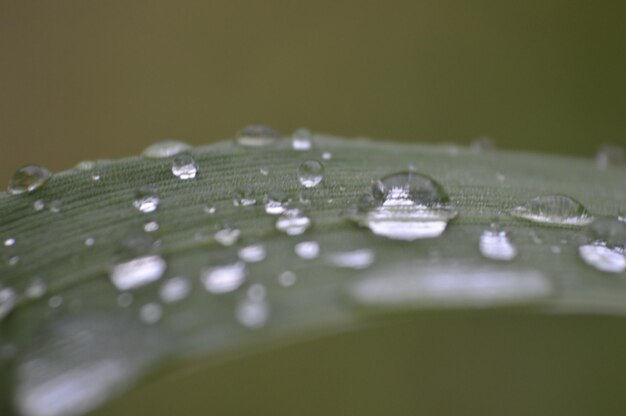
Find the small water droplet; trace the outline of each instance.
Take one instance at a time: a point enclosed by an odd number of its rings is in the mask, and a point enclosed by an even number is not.
[[[63,297],[59,295],[54,295],[56,296],[53,296],[48,299],[48,306],[54,309],[59,308],[63,303]]]
[[[14,289],[8,287],[0,288],[0,321],[10,313],[14,308],[17,301],[17,294]]]
[[[247,273],[245,263],[240,262],[233,264],[220,266],[204,269],[201,274],[201,280],[206,290],[211,293],[216,294],[231,292],[237,289],[244,283]]]
[[[24,293],[26,297],[33,299],[39,298],[45,295],[47,291],[47,283],[41,278],[37,277],[30,280],[28,285]]]
[[[390,175],[383,178],[373,184],[372,194],[363,196],[348,218],[363,226],[367,226],[374,234],[383,236],[392,239],[410,241],[423,238],[439,237],[444,231],[448,222],[456,216],[457,212],[451,204],[448,196],[442,186],[433,179],[425,175],[409,171]]]
[[[557,245],[554,245],[550,247],[551,252],[554,254],[560,254],[562,251],[561,247]]]
[[[87,161],[83,161],[79,162],[76,166],[76,169],[84,171],[88,171],[93,169],[96,165],[96,162],[88,160]]]
[[[534,222],[547,224],[562,225],[575,225],[580,226],[589,224],[594,218],[581,203],[570,197],[563,195],[547,195],[537,197],[530,200],[524,204],[513,208],[510,213],[514,217]]]
[[[309,151],[312,147],[312,141],[313,135],[311,131],[307,129],[302,128],[295,131],[292,135],[292,148],[297,151]]]
[[[244,299],[238,303],[235,313],[236,320],[244,326],[252,329],[256,329],[264,326],[267,322],[269,318],[270,312],[268,303],[264,301],[258,301],[250,299]]]
[[[45,203],[43,200],[39,199],[40,200],[36,200],[33,204],[33,207],[35,211],[40,211],[44,209],[45,207]]]
[[[161,300],[165,303],[173,303],[178,302],[188,297],[191,292],[191,282],[187,278],[183,277],[173,277],[165,282],[160,288],[159,292]]]
[[[133,259],[129,261],[117,264],[111,268],[109,275],[110,279],[118,290],[124,291],[140,287],[157,280],[161,278],[168,264],[159,255],[150,255]]]
[[[614,166],[624,164],[626,161],[626,153],[623,148],[617,145],[602,145],[598,150],[595,157],[596,165],[599,169],[606,169],[610,166]]]
[[[264,204],[265,212],[270,215],[278,215],[284,213],[288,206],[290,199],[287,195],[281,192],[272,192],[264,195]]]
[[[288,287],[293,285],[296,283],[297,277],[295,273],[291,271],[284,271],[279,274],[278,279],[279,284],[284,287]]]
[[[206,205],[203,209],[206,214],[211,215],[215,214],[217,212],[217,208],[215,206],[211,205]]]
[[[263,125],[250,125],[245,127],[237,133],[235,141],[239,145],[245,147],[261,147],[273,144],[279,137],[279,134],[271,128]]]
[[[18,264],[20,260],[20,257],[16,255],[15,256],[11,256],[8,260],[8,264],[11,266],[14,266]]]
[[[252,244],[238,249],[238,255],[241,260],[248,263],[251,263],[263,261],[267,255],[265,246],[261,244]]]
[[[140,316],[141,320],[148,324],[152,324],[160,321],[163,315],[163,309],[161,305],[153,302],[143,305],[140,310]]]
[[[322,158],[324,161],[328,161],[332,159],[332,153],[327,151],[326,151],[322,153]]]
[[[195,178],[198,170],[198,167],[194,159],[191,155],[187,154],[182,154],[177,156],[173,159],[171,168],[172,174],[182,180],[186,180]]]
[[[494,225],[489,229],[485,230],[480,237],[479,248],[482,255],[489,259],[501,261],[509,261],[514,259],[517,255],[517,249],[511,241],[507,232]]]
[[[276,229],[286,234],[291,236],[303,234],[308,229],[311,227],[312,223],[311,219],[303,213],[302,209],[296,208],[289,208],[277,218],[275,225]]]
[[[347,268],[358,270],[362,270],[367,268],[372,265],[375,259],[374,251],[367,249],[359,249],[351,251],[333,253],[328,256],[328,262],[336,267]]]
[[[16,242],[16,239],[14,238],[7,238],[4,242],[4,246],[9,247],[14,246]]]
[[[145,223],[143,228],[145,232],[154,232],[158,231],[160,227],[159,226],[158,222],[153,220],[146,223]]]
[[[91,175],[91,180],[96,182],[101,180],[101,175],[97,173],[95,173]]]
[[[579,254],[584,262],[600,271],[614,273],[620,273],[626,270],[626,224],[615,219],[611,218],[600,218],[589,225],[587,229],[588,244],[581,245],[579,248]]]
[[[225,223],[214,233],[214,238],[217,242],[223,246],[230,246],[234,244],[239,240],[241,233],[239,229],[229,224]]]
[[[319,161],[315,160],[307,160],[300,165],[297,171],[298,180],[303,186],[307,188],[311,188],[316,186],[321,183],[324,177],[324,167]]]
[[[183,142],[174,140],[164,140],[156,142],[149,146],[142,152],[142,156],[148,158],[157,159],[166,158],[177,155],[177,154],[191,150],[191,146]]]
[[[28,165],[20,168],[14,172],[10,180],[8,190],[9,193],[15,195],[25,193],[29,193],[41,188],[50,178],[52,175],[50,171],[38,165]]]
[[[149,186],[141,186],[135,193],[135,199],[133,205],[136,209],[143,213],[150,213],[156,211],[158,207],[160,201],[155,189]]]
[[[470,149],[476,153],[480,153],[492,150],[495,148],[494,140],[491,138],[486,136],[482,136],[473,140],[470,144]]]
[[[134,296],[131,293],[125,292],[118,294],[117,301],[118,305],[123,308],[127,308],[127,307],[131,306],[134,300]]]
[[[309,260],[314,259],[318,257],[320,252],[320,247],[317,241],[304,241],[303,242],[297,243],[294,247],[294,251],[300,258]]]
[[[256,192],[252,187],[248,186],[242,186],[237,189],[233,197],[233,205],[236,206],[246,207],[255,205],[257,201]]]
[[[269,168],[262,166],[259,170],[260,174],[264,176],[268,176],[269,174]]]
[[[506,181],[506,177],[505,175],[500,173],[496,173],[496,180],[501,183],[505,182]]]
[[[50,207],[49,208],[52,213],[60,213],[62,208],[62,202],[59,200],[55,200],[50,203]]]
[[[84,245],[87,247],[92,247],[95,243],[95,239],[92,237],[87,237],[84,241]]]

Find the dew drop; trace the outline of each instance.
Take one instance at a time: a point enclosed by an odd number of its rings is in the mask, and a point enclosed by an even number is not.
[[[602,145],[598,150],[595,157],[596,165],[598,168],[603,170],[611,166],[623,164],[626,162],[626,154],[623,148],[619,146],[615,145]]]
[[[312,147],[312,141],[313,135],[311,131],[307,129],[302,128],[295,131],[292,135],[292,148],[297,151],[309,151]]]
[[[328,263],[337,267],[359,270],[365,269],[372,265],[375,259],[374,251],[367,249],[359,249],[351,251],[333,253],[328,256]]]
[[[324,161],[328,161],[332,159],[332,153],[327,151],[326,151],[322,153],[322,158]]]
[[[101,175],[97,173],[95,173],[91,175],[91,180],[95,182],[100,181],[101,177]]]
[[[161,300],[165,303],[173,303],[178,302],[188,297],[191,292],[191,282],[187,278],[183,277],[173,277],[165,282],[160,288],[159,292]]]
[[[156,159],[166,158],[177,155],[177,154],[191,150],[191,146],[183,142],[174,140],[164,140],[156,142],[149,146],[142,152],[142,156],[147,158]]]
[[[54,309],[59,308],[63,303],[63,297],[59,295],[54,295],[56,296],[53,296],[48,299],[48,306]]]
[[[321,183],[324,177],[324,167],[319,161],[315,160],[307,160],[300,165],[297,171],[298,180],[303,186],[307,188],[311,188],[316,186]]]
[[[252,187],[247,186],[243,186],[238,188],[235,193],[233,199],[233,205],[243,207],[252,206],[256,204],[257,200],[256,193]]]
[[[261,244],[252,244],[238,249],[238,255],[241,260],[245,262],[250,263],[260,262],[265,259],[267,254],[265,246]]]
[[[215,206],[211,205],[206,205],[203,209],[203,210],[206,214],[211,215],[215,214],[217,212],[217,208]]]
[[[616,219],[610,218],[600,218],[589,225],[587,229],[587,235],[589,242],[579,247],[579,255],[584,262],[600,271],[611,273],[620,273],[626,270],[626,224]]]
[[[259,171],[263,176],[268,176],[269,174],[269,168],[268,168],[264,166],[260,168]]]
[[[76,166],[76,169],[83,171],[87,171],[91,170],[96,167],[96,162],[89,160],[85,160],[87,161],[83,161],[79,162]]]
[[[451,204],[448,196],[442,186],[433,179],[424,175],[408,171],[387,176],[374,183],[371,195],[365,195],[349,215],[349,219],[369,228],[374,234],[397,240],[412,241],[417,239],[437,237],[443,233],[449,221],[457,216],[457,211]]]
[[[159,255],[150,255],[148,256],[140,257],[129,261],[117,264],[111,268],[109,275],[110,279],[118,290],[124,291],[140,287],[160,279],[165,271],[167,264]]]
[[[29,193],[41,188],[50,178],[52,175],[50,171],[38,165],[28,165],[22,167],[15,171],[10,179],[8,190],[9,193],[15,195],[25,193]]]
[[[18,264],[20,260],[20,257],[16,255],[15,256],[11,256],[8,260],[8,264],[11,266],[14,266]]]
[[[40,200],[36,200],[33,204],[33,207],[35,211],[40,211],[44,209],[45,207],[45,203],[43,200],[39,199]]]
[[[238,322],[244,326],[252,329],[256,329],[264,326],[267,322],[269,318],[270,312],[268,303],[263,300],[244,299],[238,303],[235,313],[235,316]]]
[[[187,154],[182,154],[177,156],[173,159],[171,168],[172,174],[182,180],[187,180],[195,178],[198,170],[198,167],[194,159],[191,155]]]
[[[203,269],[201,273],[201,280],[206,290],[211,293],[216,294],[231,292],[237,289],[244,283],[247,273],[245,263],[241,262],[236,262],[238,263]]]
[[[222,224],[220,228],[214,233],[214,238],[217,242],[223,246],[230,246],[234,244],[239,240],[241,233],[239,229],[228,224]]]
[[[17,301],[17,294],[13,288],[7,287],[3,287],[5,288],[0,287],[0,321],[8,315],[14,308]]]
[[[284,287],[288,287],[293,285],[296,283],[297,277],[295,273],[291,271],[284,271],[279,274],[278,279],[279,284]]]
[[[470,149],[476,153],[480,153],[492,150],[495,148],[494,141],[491,137],[483,136],[473,140],[470,144]]]
[[[47,291],[47,285],[45,281],[41,278],[34,278],[30,280],[28,285],[24,293],[26,297],[33,299],[39,298],[45,295]]]
[[[14,238],[7,238],[4,242],[4,246],[6,247],[10,247],[15,245],[16,241],[16,239]]]
[[[142,321],[148,324],[153,324],[161,320],[163,313],[163,309],[161,305],[157,303],[152,302],[142,306],[139,313]]]
[[[489,259],[501,261],[509,261],[514,259],[517,255],[517,248],[511,241],[507,232],[494,225],[489,229],[485,230],[480,237],[479,248],[482,255]]]
[[[118,295],[117,300],[118,305],[123,308],[126,308],[132,305],[134,298],[132,294],[127,292],[123,292]]]
[[[561,195],[548,195],[536,197],[530,200],[524,204],[513,208],[510,213],[514,217],[538,223],[558,225],[575,225],[580,226],[589,224],[593,219],[593,217],[582,204],[569,196]]]
[[[50,207],[49,208],[51,213],[60,213],[62,208],[62,202],[59,200],[55,200],[50,203]]]
[[[143,213],[150,213],[156,211],[160,202],[159,198],[156,193],[155,189],[149,186],[141,186],[135,193],[135,199],[133,205],[137,210]]]
[[[146,223],[145,223],[143,228],[145,232],[151,233],[149,232],[154,232],[158,231],[160,227],[157,221],[150,221]]]
[[[296,208],[289,208],[277,218],[275,225],[276,229],[286,234],[291,236],[303,234],[308,229],[311,227],[312,223],[311,219],[303,213],[302,209]]]
[[[294,250],[297,256],[303,259],[309,260],[314,259],[318,257],[320,252],[320,247],[317,241],[304,241],[299,243],[294,246]]]
[[[237,133],[235,141],[239,146],[248,147],[261,147],[273,144],[279,137],[279,134],[271,128],[263,125],[250,125],[245,127]]]
[[[290,201],[289,197],[285,194],[281,192],[272,192],[264,195],[264,208],[266,213],[270,215],[278,215],[284,213],[287,208]]]

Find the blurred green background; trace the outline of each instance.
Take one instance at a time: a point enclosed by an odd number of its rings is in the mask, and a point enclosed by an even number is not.
[[[220,0],[175,2],[153,1],[19,1],[0,2],[0,179],[6,181],[13,170],[24,163],[40,163],[55,171],[67,168],[84,159],[115,158],[136,154],[155,139],[176,138],[198,145],[232,136],[240,127],[253,122],[264,122],[287,134],[301,125],[323,133],[413,141],[466,143],[483,134],[494,138],[498,147],[586,155],[592,155],[600,143],[626,143],[626,1],[415,1],[315,1],[309,2]]]

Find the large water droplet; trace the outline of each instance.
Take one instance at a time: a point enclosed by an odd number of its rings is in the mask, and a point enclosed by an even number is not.
[[[304,241],[296,244],[294,247],[295,252],[300,258],[308,260],[318,258],[320,251],[320,247],[317,241]]]
[[[593,220],[593,217],[582,204],[569,196],[561,195],[547,195],[537,197],[530,200],[524,204],[516,207],[511,210],[511,215],[517,218],[539,223],[559,225],[575,225],[580,226],[588,224]]]
[[[151,255],[133,259],[129,261],[117,264],[111,268],[109,276],[112,282],[119,291],[124,291],[140,287],[157,280],[161,278],[168,264],[159,255]]]
[[[238,249],[238,255],[241,260],[248,263],[253,263],[263,261],[266,257],[267,254],[265,246],[261,244],[252,244]]]
[[[12,311],[17,301],[17,294],[13,288],[7,287],[0,287],[0,321]]]
[[[626,270],[626,224],[616,219],[608,218],[602,218],[591,223],[587,229],[587,235],[590,243],[579,246],[579,254],[584,262],[600,271],[614,273],[620,273]]]
[[[265,212],[270,215],[278,215],[284,213],[288,206],[290,199],[287,195],[281,192],[272,192],[264,195],[264,204]]]
[[[272,144],[279,138],[279,134],[271,128],[263,125],[249,125],[238,132],[235,140],[238,145],[246,147],[260,147]]]
[[[188,154],[182,154],[175,157],[172,162],[172,169],[171,167],[172,174],[182,180],[186,180],[195,178],[198,170],[197,164],[192,156]]]
[[[183,277],[173,277],[165,282],[160,288],[159,292],[161,300],[165,303],[173,303],[178,302],[186,298],[191,292],[191,282],[187,278]]]
[[[479,245],[480,252],[485,257],[493,260],[504,261],[509,261],[513,259],[517,256],[517,249],[511,241],[507,232],[496,226],[492,226],[491,228],[484,231],[481,235]]]
[[[14,172],[10,180],[8,188],[8,192],[15,195],[17,194],[28,193],[32,192],[42,187],[52,175],[50,171],[38,165],[28,165],[20,168]]]
[[[299,235],[304,233],[310,227],[312,223],[310,218],[304,214],[302,210],[298,208],[290,208],[278,217],[275,225],[276,229],[288,235]]]
[[[220,294],[233,291],[239,288],[245,281],[247,272],[245,263],[241,262],[238,262],[234,264],[220,266],[204,269],[201,274],[201,281],[208,292],[215,294]]]
[[[146,148],[142,153],[143,157],[156,159],[167,158],[178,154],[187,151],[191,150],[191,146],[183,142],[174,140],[162,140],[154,143]]]
[[[297,171],[298,180],[303,186],[307,188],[311,188],[316,186],[321,183],[324,177],[324,167],[319,161],[315,160],[307,160],[300,165]]]
[[[332,265],[339,267],[360,270],[368,268],[373,263],[375,259],[374,251],[367,249],[360,249],[351,251],[331,253],[328,257],[328,262]]]
[[[302,128],[295,131],[292,135],[292,148],[297,151],[307,151],[311,149],[312,145],[312,141],[313,135],[311,131],[307,129]]]
[[[443,233],[449,221],[456,216],[457,212],[451,204],[448,196],[442,186],[433,179],[424,175],[408,171],[387,176],[374,183],[371,195],[366,195],[348,217],[362,226],[366,226],[375,234],[392,239],[410,241],[423,238],[437,237]]]
[[[135,199],[133,202],[133,206],[138,210],[143,213],[150,213],[156,211],[158,207],[160,201],[155,189],[149,186],[141,186],[135,193]]]

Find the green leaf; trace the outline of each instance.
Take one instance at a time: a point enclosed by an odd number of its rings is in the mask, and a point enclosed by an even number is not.
[[[0,237],[16,243],[2,248],[1,285],[17,294],[15,305],[4,304],[8,311],[0,323],[0,392],[6,411],[35,416],[76,415],[95,409],[158,370],[192,368],[200,361],[211,366],[226,359],[303,340],[374,325],[391,318],[426,310],[501,310],[519,314],[601,314],[621,316],[626,310],[626,275],[604,273],[587,265],[579,257],[578,246],[586,241],[583,227],[537,224],[508,215],[513,207],[540,195],[563,194],[580,201],[595,217],[616,216],[626,203],[626,170],[622,167],[597,168],[591,160],[492,150],[479,151],[451,146],[414,146],[316,136],[311,151],[294,151],[287,143],[257,148],[241,148],[227,142],[191,150],[199,169],[194,179],[182,180],[171,174],[172,158],[148,159],[139,157],[100,162],[54,175],[41,189],[22,195],[0,194]],[[346,219],[345,213],[371,188],[371,181],[406,169],[410,166],[442,184],[459,213],[440,237],[407,242],[385,239]],[[268,253],[263,261],[248,264],[246,281],[238,290],[222,294],[208,293],[199,278],[204,269],[237,262],[237,249],[260,243]],[[302,235],[288,236],[275,229],[276,217],[266,214],[261,199],[269,192],[283,192],[293,199],[311,199],[306,211],[314,225]],[[160,280],[121,294],[108,276],[115,264],[146,255],[159,255],[168,266]],[[520,252],[513,261],[493,261],[480,256],[478,238],[496,216]],[[310,159],[321,160],[326,169],[323,183],[306,191],[296,178],[299,164]],[[177,303],[165,303],[159,293],[163,283],[174,277],[186,277],[192,286],[190,295]],[[133,205],[138,188],[150,185],[160,201],[155,213],[140,213]],[[337,254],[369,249],[374,263],[355,269],[337,266]],[[224,247],[213,236],[225,222],[242,231],[238,243]],[[320,256],[304,260],[294,253],[294,245],[305,240],[319,242]],[[256,194],[257,205],[236,207],[232,200],[239,191]],[[294,285],[281,284],[279,276],[288,270],[297,276]],[[47,286],[45,296],[33,296],[33,278]],[[249,297],[259,300],[250,310],[240,310]],[[159,229],[148,233],[143,226],[154,220]],[[44,201],[44,210],[34,209],[35,201]],[[331,160],[322,160],[322,152],[330,152]],[[240,316],[246,312],[252,315],[251,322]],[[55,200],[60,211],[48,209]],[[216,207],[216,213],[208,214],[206,207]]]

